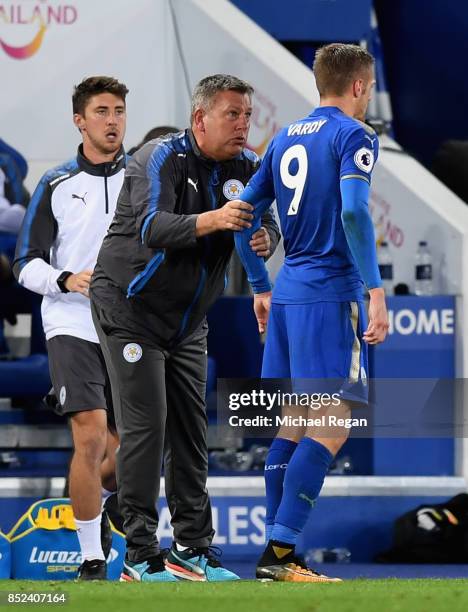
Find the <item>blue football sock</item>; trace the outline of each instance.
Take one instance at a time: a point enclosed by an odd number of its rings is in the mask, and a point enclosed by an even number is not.
[[[265,542],[268,542],[271,538],[272,530],[273,532],[274,523],[265,523]]]
[[[322,488],[325,476],[334,457],[327,448],[318,442],[305,436],[298,445],[292,457],[287,468],[283,486],[283,496],[275,518],[275,524],[271,534],[271,539],[295,545],[298,537],[305,525],[311,510]]]
[[[265,463],[266,510],[266,542],[270,539],[272,529],[275,521],[275,517],[283,494],[283,482],[289,460],[297,447],[297,443],[283,438],[275,438],[269,450]]]

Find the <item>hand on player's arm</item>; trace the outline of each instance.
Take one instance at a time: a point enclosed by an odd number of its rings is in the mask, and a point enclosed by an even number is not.
[[[271,301],[272,291],[267,292],[254,294],[254,312],[257,320],[258,328],[259,332],[262,333],[266,331],[267,323],[271,305]]]
[[[369,321],[367,330],[364,332],[363,337],[368,344],[378,344],[384,341],[389,327],[388,317],[385,299],[385,294],[383,288],[374,288],[369,291],[370,298],[368,314]]]
[[[266,258],[270,256],[270,249],[271,243],[270,236],[266,228],[262,226],[261,228],[252,235],[252,238],[249,243],[252,248],[252,250],[256,253],[258,257],[262,257]]]
[[[196,236],[199,237],[218,231],[223,231],[227,230],[238,231],[251,227],[251,222],[253,218],[251,212],[254,208],[249,204],[239,200],[227,201],[225,205],[218,209],[202,213],[197,217],[196,226]]]
[[[85,297],[89,297],[89,286],[91,281],[91,277],[93,272],[92,270],[85,270],[76,274],[72,274],[65,280],[64,284],[66,288],[69,292],[76,292],[81,294],[85,296]]]

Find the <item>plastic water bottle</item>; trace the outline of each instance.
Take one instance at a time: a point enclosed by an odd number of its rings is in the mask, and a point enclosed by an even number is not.
[[[417,249],[415,267],[415,294],[420,296],[427,295],[432,295],[433,291],[433,286],[432,281],[433,277],[432,256],[426,241],[420,241]]]
[[[383,287],[387,296],[393,294],[393,260],[387,242],[383,241],[380,245],[378,252],[378,265],[380,274],[382,281]]]
[[[349,563],[351,559],[351,554],[349,550],[345,548],[335,548],[331,549],[321,548],[314,548],[306,551],[305,555],[304,555],[307,565],[312,566],[318,563]]]

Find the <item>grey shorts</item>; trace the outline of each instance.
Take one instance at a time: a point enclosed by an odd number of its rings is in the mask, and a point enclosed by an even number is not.
[[[50,374],[57,400],[56,412],[62,415],[101,408],[108,411],[108,419],[113,424],[113,414],[110,387],[103,355],[99,344],[66,335],[58,335],[47,341]]]

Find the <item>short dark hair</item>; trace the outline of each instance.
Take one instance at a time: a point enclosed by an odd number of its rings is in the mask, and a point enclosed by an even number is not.
[[[338,43],[332,43],[321,48],[317,51],[314,62],[313,69],[318,90],[321,96],[333,95],[342,96],[351,83],[362,75],[363,72],[373,67],[374,63],[374,58],[368,51],[357,45]]]
[[[209,109],[214,98],[218,92],[225,91],[234,91],[252,96],[254,92],[254,88],[249,83],[234,76],[225,74],[215,74],[204,78],[195,86],[192,97],[191,104],[191,120],[193,120],[194,113],[198,108]]]
[[[85,108],[90,98],[101,93],[110,93],[120,98],[125,104],[126,95],[129,91],[127,87],[116,79],[112,77],[102,76],[93,76],[82,80],[79,84],[74,87],[72,98],[73,113],[76,114],[84,115]]]

